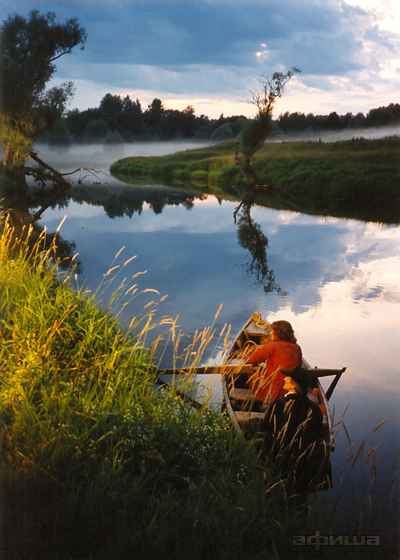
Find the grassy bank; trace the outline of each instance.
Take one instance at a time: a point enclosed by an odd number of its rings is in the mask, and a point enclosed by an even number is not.
[[[233,558],[251,555],[261,546],[264,551],[274,548],[276,521],[267,514],[272,508],[282,520],[288,513],[281,492],[273,489],[265,495],[266,468],[260,469],[255,454],[244,440],[237,436],[226,419],[204,407],[196,413],[171,391],[154,390],[155,371],[152,353],[145,343],[151,324],[151,312],[134,321],[132,329],[124,332],[115,315],[96,306],[93,295],[72,289],[72,277],[55,278],[50,267],[52,252],[43,250],[38,242],[31,251],[28,245],[16,247],[10,230],[5,229],[0,243],[1,337],[1,374],[0,404],[1,431],[2,535],[2,558],[133,558],[224,558],[227,545]],[[198,337],[200,347],[208,342],[207,333]],[[268,486],[277,482],[271,473]]]
[[[28,242],[19,244],[6,226],[0,241],[0,332],[1,372],[0,399],[1,483],[1,557],[5,559],[112,559],[129,558],[178,560],[299,558],[305,554],[318,557],[318,549],[293,546],[293,535],[335,534],[330,509],[323,515],[318,511],[306,521],[284,493],[284,478],[267,462],[260,462],[254,448],[234,431],[225,416],[202,407],[196,412],[171,390],[154,389],[156,345],[150,349],[146,339],[154,321],[150,307],[142,313],[133,312],[136,317],[128,331],[121,327],[117,315],[134,305],[136,284],[119,283],[118,292],[129,296],[128,303],[118,306],[118,298],[113,314],[95,304],[101,293],[91,294],[73,288],[73,275],[54,276],[53,250],[44,248],[43,238],[30,247]],[[380,558],[376,547],[341,547],[341,558]],[[160,346],[170,337],[179,356],[179,336],[174,320],[164,319],[165,337],[158,340]],[[208,329],[187,346],[185,355],[189,357],[210,342],[212,329]],[[125,274],[117,259],[105,277],[106,283]],[[352,463],[365,462],[365,454],[357,450],[349,456]],[[325,558],[338,558],[338,548],[326,548]],[[355,508],[355,533],[360,509]]]
[[[260,151],[255,154],[254,165],[258,175],[266,183],[274,188],[258,199],[256,203],[269,207],[313,214],[352,218],[385,223],[400,223],[400,137],[388,137],[379,140],[356,139],[329,143],[310,142],[266,143]],[[111,167],[111,174],[123,180],[133,182],[153,181],[168,184],[191,184],[213,194],[221,194],[221,189],[229,196],[241,197],[244,192],[244,181],[240,168],[236,165],[234,156],[238,142],[226,142],[211,147],[183,152],[163,157],[141,157],[125,158],[114,163]]]

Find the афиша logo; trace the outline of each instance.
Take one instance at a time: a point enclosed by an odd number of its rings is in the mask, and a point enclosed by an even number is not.
[[[305,536],[293,536],[292,541],[292,545],[303,546],[315,546],[316,550],[319,550],[321,546],[376,546],[380,544],[380,540],[379,536],[347,536],[349,535],[330,536],[320,535],[319,531],[316,531],[315,535]]]

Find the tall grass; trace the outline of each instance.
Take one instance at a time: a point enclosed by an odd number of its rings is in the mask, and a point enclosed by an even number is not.
[[[331,530],[331,515],[306,519],[286,498],[284,473],[277,472],[272,464],[261,461],[253,444],[237,434],[226,417],[204,405],[194,409],[179,396],[177,389],[156,386],[157,370],[164,348],[171,348],[175,368],[198,365],[204,348],[213,343],[216,334],[213,326],[195,334],[190,342],[182,335],[175,319],[164,317],[158,325],[154,318],[155,302],[136,314],[128,331],[119,324],[119,316],[141,291],[135,283],[137,274],[128,282],[124,277],[130,258],[120,267],[117,256],[95,295],[74,287],[74,272],[58,274],[54,246],[46,250],[43,237],[32,246],[26,240],[20,243],[6,223],[0,242],[0,365],[1,369],[0,408],[2,515],[1,555],[6,559],[118,559],[122,558],[225,559],[300,558],[307,550],[292,546],[293,535]],[[118,282],[112,312],[97,303],[110,282]],[[163,328],[152,346],[146,342],[152,328]],[[225,326],[216,345],[228,340],[230,330]]]
[[[57,276],[53,249],[44,250],[44,240],[39,240],[32,249],[27,241],[18,242],[6,223],[0,243],[0,336],[1,378],[0,403],[3,499],[3,555],[10,558],[86,558],[106,556],[116,558],[137,553],[144,557],[157,557],[162,549],[166,557],[203,557],[204,550],[223,551],[225,544],[218,535],[229,519],[239,528],[237,517],[241,502],[247,502],[245,483],[251,472],[258,473],[256,456],[245,441],[237,437],[227,420],[204,406],[195,412],[171,389],[155,389],[157,349],[162,347],[163,339],[159,336],[151,349],[146,345],[146,338],[151,328],[153,304],[132,320],[132,329],[124,330],[118,322],[118,314],[127,305],[114,300],[115,314],[98,306],[96,300],[110,281],[118,279],[121,270],[114,263],[95,295],[72,288],[73,274]],[[197,333],[178,363],[194,365],[213,332],[207,328],[203,333]],[[164,318],[169,331],[166,336],[177,350],[182,340],[175,321]],[[137,287],[122,280],[116,292],[135,298]],[[260,489],[264,479],[261,472],[258,476]]]

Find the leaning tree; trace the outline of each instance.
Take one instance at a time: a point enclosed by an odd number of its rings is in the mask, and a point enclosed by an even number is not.
[[[0,136],[5,148],[3,164],[4,170],[15,178],[20,178],[30,175],[41,181],[50,179],[67,188],[67,182],[62,175],[43,162],[32,150],[33,144],[38,135],[51,127],[55,120],[61,117],[74,92],[74,87],[71,81],[45,91],[46,86],[56,70],[55,61],[65,54],[70,54],[76,45],[83,51],[87,36],[85,29],[79,25],[77,18],[70,18],[63,24],[56,22],[56,16],[52,11],[42,14],[37,10],[32,10],[27,18],[17,14],[10,15],[3,22],[0,28],[0,73],[1,77],[0,96],[1,121],[0,126]],[[32,168],[25,167],[26,161],[30,158],[34,159],[39,165]]]
[[[269,134],[271,133],[273,128],[272,117],[273,110],[276,100],[282,96],[285,86],[295,73],[301,72],[298,68],[294,67],[286,73],[275,72],[270,79],[265,75],[258,79],[261,89],[250,90],[251,97],[248,102],[256,107],[257,111],[255,117],[246,121],[242,131],[241,140],[236,153],[236,161],[241,168],[245,178],[247,188],[252,189],[259,188],[261,185],[253,166],[253,155],[259,150]]]

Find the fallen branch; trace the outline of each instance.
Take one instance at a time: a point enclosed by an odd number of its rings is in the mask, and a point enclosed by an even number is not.
[[[69,188],[70,184],[65,178],[66,177],[74,174],[80,171],[85,171],[99,179],[98,175],[101,174],[108,176],[111,176],[106,174],[102,171],[92,168],[80,167],[72,171],[68,172],[61,173],[45,162],[38,156],[36,152],[31,151],[30,154],[31,159],[35,161],[42,167],[50,172],[50,173],[56,177],[51,177],[53,180],[56,179],[61,183]],[[28,174],[33,174],[35,168],[26,168],[30,173]],[[87,176],[85,174],[84,178]],[[80,179],[81,182],[83,179]]]
[[[53,181],[54,193],[48,200],[46,205],[40,208],[33,216],[33,221],[38,221],[48,207],[57,202],[58,198],[66,193],[66,191],[71,187],[71,183],[64,177],[70,176],[80,171],[87,171],[89,174],[79,178],[78,183],[81,184],[84,178],[91,174],[97,178],[99,174],[107,175],[103,172],[95,169],[80,167],[71,172],[61,173],[40,158],[36,152],[31,151],[29,154],[31,159],[35,161],[39,166],[38,168],[30,167],[25,168],[25,175],[33,176],[36,181],[41,183],[41,189],[43,190],[46,185],[46,181]]]
[[[29,156],[30,154],[30,158],[37,162],[40,166],[48,171],[54,176],[53,180],[55,180],[61,184],[66,190],[70,187],[70,183],[63,177],[63,175],[51,166],[42,160],[37,154],[37,153],[30,151]],[[32,168],[29,168],[29,171],[32,171]]]

